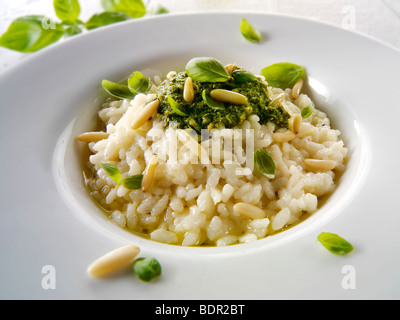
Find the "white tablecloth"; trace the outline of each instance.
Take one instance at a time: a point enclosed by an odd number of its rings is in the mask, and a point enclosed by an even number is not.
[[[168,9],[171,13],[184,12],[211,11],[251,11],[289,14],[325,22],[368,35],[400,49],[400,0],[277,0],[143,0],[149,10],[161,5]],[[4,33],[11,21],[20,16],[34,14],[45,15],[56,19],[52,0],[1,0],[0,21],[0,34]],[[22,54],[0,47],[0,73],[19,62],[27,54]],[[103,11],[100,4],[100,0],[81,0],[81,20],[85,21],[93,14]]]

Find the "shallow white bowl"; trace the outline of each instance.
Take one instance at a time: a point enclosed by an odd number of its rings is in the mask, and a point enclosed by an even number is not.
[[[366,37],[327,25],[293,17],[252,13],[171,14],[145,18],[98,29],[75,37],[35,54],[0,78],[0,97],[3,116],[0,120],[1,146],[7,156],[2,159],[3,177],[1,184],[2,284],[1,297],[36,298],[221,299],[338,298],[399,298],[399,276],[396,268],[400,260],[398,245],[399,237],[396,226],[399,222],[397,199],[393,194],[400,176],[395,164],[400,152],[395,146],[399,137],[396,121],[400,115],[395,103],[399,98],[396,70],[400,70],[400,52]],[[137,69],[148,75],[183,69],[186,62],[194,56],[212,56],[224,63],[235,63],[256,73],[273,62],[289,61],[305,66],[309,77],[309,90],[318,107],[325,111],[342,134],[350,153],[348,167],[335,192],[313,216],[286,231],[256,242],[217,248],[188,248],[158,243],[141,238],[114,225],[89,198],[83,182],[80,147],[73,139],[76,134],[90,129],[102,98],[101,79],[119,80]],[[95,281],[86,276],[86,267],[100,255],[125,243],[136,243],[141,247],[141,256],[155,256],[163,265],[163,276],[153,283],[143,284],[128,276],[106,281]],[[356,250],[346,257],[334,256],[319,245],[315,239],[321,231],[338,233],[353,243]],[[264,39],[259,45],[248,42],[240,35],[239,21],[244,16],[263,33]],[[57,289],[47,291],[40,285],[44,275],[41,271],[45,265],[53,265],[57,273]],[[343,268],[353,266],[357,273],[357,289],[345,289]]]

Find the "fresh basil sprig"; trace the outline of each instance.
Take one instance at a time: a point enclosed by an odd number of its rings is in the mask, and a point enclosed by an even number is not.
[[[275,176],[276,166],[274,161],[270,154],[265,150],[263,149],[259,149],[261,150],[256,150],[254,154],[254,160],[255,168],[262,174],[266,177],[272,180]]]
[[[305,68],[296,64],[287,62],[283,62],[281,63],[276,63],[262,69],[261,73],[270,86],[284,89],[293,86],[300,78],[304,78],[306,74]]]
[[[133,190],[136,189],[140,189],[142,184],[143,176],[143,174],[139,174],[132,176],[128,177],[121,182],[121,183],[125,188]]]
[[[139,279],[145,282],[148,282],[161,275],[162,270],[161,267],[160,263],[154,258],[139,258],[134,261],[133,265],[133,269],[135,273]]]
[[[128,80],[128,87],[132,93],[145,93],[149,91],[151,87],[151,82],[150,78],[146,77],[144,77],[142,73],[137,71],[132,73]]]
[[[115,23],[120,22],[131,19],[131,17],[124,13],[120,12],[110,12],[106,11],[98,14],[94,14],[85,24],[86,29],[90,30],[101,27],[106,25]]]
[[[244,18],[242,18],[240,24],[240,29],[241,33],[245,39],[251,42],[255,43],[259,43],[262,39],[262,34],[251,24],[250,24],[248,20]]]
[[[23,53],[30,53],[38,51],[60,40],[61,38],[73,36],[83,32],[85,28],[89,30],[134,18],[139,18],[147,14],[162,14],[169,11],[164,8],[154,11],[148,11],[145,6],[142,0],[102,0],[101,3],[105,12],[93,14],[87,22],[79,20],[81,9],[79,0],[53,0],[53,6],[57,17],[61,21],[55,21],[48,17],[40,15],[30,15],[17,18],[10,24],[6,32],[0,36],[0,46],[5,48]]]
[[[204,89],[202,92],[202,98],[205,104],[209,107],[213,109],[222,110],[224,109],[224,103],[211,98],[209,89]]]
[[[102,163],[101,166],[111,178],[113,181],[117,182],[118,186],[121,184],[128,189],[134,190],[135,189],[140,189],[141,187],[142,182],[143,178],[143,174],[140,174],[128,177],[121,181],[121,173],[118,167],[115,165],[108,163]]]
[[[182,110],[182,109],[179,105],[172,97],[168,95],[167,99],[170,106],[173,111],[177,114],[181,116],[188,116],[188,114]]]
[[[217,60],[213,58],[209,57],[197,57],[190,60],[186,65],[185,69],[188,76],[197,81],[202,82],[225,82],[230,79],[230,75],[221,63]]]
[[[146,8],[142,0],[101,0],[101,4],[103,8],[107,11],[114,12],[122,12],[128,15],[133,18],[138,18],[144,16],[147,12]]]
[[[53,3],[56,15],[61,21],[74,21],[78,20],[79,17],[81,12],[81,8],[78,0],[54,0]]]
[[[345,255],[349,253],[354,249],[352,245],[346,240],[339,236],[339,235],[327,232],[322,232],[318,237],[318,241],[328,250],[332,253],[339,255]]]
[[[126,85],[118,84],[108,80],[102,80],[102,85],[106,92],[113,96],[117,98],[124,99],[133,99],[136,95],[136,93],[132,92],[128,86]]]
[[[303,118],[307,118],[311,116],[313,112],[314,108],[314,104],[312,101],[309,105],[301,110],[301,115]]]
[[[58,41],[64,34],[64,28],[58,23],[51,24],[51,27],[47,28],[48,29],[43,28],[43,24],[48,22],[51,19],[38,15],[31,15],[18,18],[13,21],[8,28],[8,29],[0,38],[0,46],[23,53],[29,53],[37,51],[49,45]]]
[[[235,82],[239,84],[242,83],[255,81],[256,79],[255,75],[250,72],[246,70],[241,69],[237,69],[232,72],[232,76]]]
[[[119,184],[121,181],[121,173],[118,167],[112,164],[108,163],[102,163],[101,165],[102,167],[111,178],[111,179]]]

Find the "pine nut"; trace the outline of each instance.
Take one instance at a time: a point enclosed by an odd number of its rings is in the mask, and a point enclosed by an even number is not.
[[[273,133],[272,137],[275,142],[281,143],[288,142],[294,139],[296,136],[294,132],[287,130],[288,131],[281,132],[277,132]]]
[[[225,66],[225,68],[229,75],[231,75],[233,71],[235,68],[236,67],[232,64],[229,64]]]
[[[225,102],[238,105],[242,105],[247,104],[248,100],[247,97],[239,93],[233,91],[221,89],[215,89],[210,92],[210,94],[211,98],[216,100],[218,101]]]
[[[301,131],[302,125],[302,119],[301,115],[298,114],[293,117],[292,118],[289,124],[293,133],[297,134]]]
[[[193,82],[191,78],[189,76],[185,81],[183,92],[183,95],[184,99],[187,103],[191,103],[194,99],[194,93]]]
[[[233,210],[237,213],[246,217],[254,219],[262,219],[266,217],[267,215],[265,211],[256,206],[250,204],[244,203],[238,203],[233,206]]]
[[[270,103],[270,105],[275,106],[280,106],[285,99],[286,97],[285,93],[281,93],[275,97]]]
[[[144,192],[150,189],[151,186],[154,178],[156,168],[158,164],[158,157],[155,155],[153,155],[145,172],[143,177],[142,184],[142,191]]]
[[[132,129],[136,129],[140,128],[143,124],[147,122],[153,114],[153,113],[157,111],[159,104],[159,100],[155,100],[147,104],[141,109],[137,113],[135,118],[132,123]]]
[[[297,99],[300,95],[303,85],[303,80],[301,77],[294,85],[292,89],[291,94],[293,99]]]
[[[303,160],[303,163],[310,168],[315,170],[322,171],[328,171],[333,170],[336,166],[337,162],[333,160],[329,160],[311,159],[308,158]]]
[[[101,277],[112,273],[117,271],[123,267],[129,265],[138,254],[139,254],[140,250],[137,246],[131,245],[127,245],[114,250],[106,254],[95,261],[89,266],[87,271],[89,275],[96,277]]]
[[[75,138],[77,141],[88,142],[96,142],[108,138],[109,134],[105,132],[87,132],[79,135]]]

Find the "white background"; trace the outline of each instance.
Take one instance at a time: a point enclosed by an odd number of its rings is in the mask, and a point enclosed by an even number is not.
[[[289,14],[321,21],[365,34],[400,49],[400,0],[276,0],[143,0],[149,10],[163,4],[171,13],[201,11],[251,11]],[[11,22],[19,16],[35,14],[44,15],[56,19],[52,0],[0,0],[0,34],[4,33]],[[19,62],[27,54],[22,54],[0,47],[0,73]],[[93,14],[103,11],[100,5],[100,0],[81,0],[81,20],[86,21]]]

